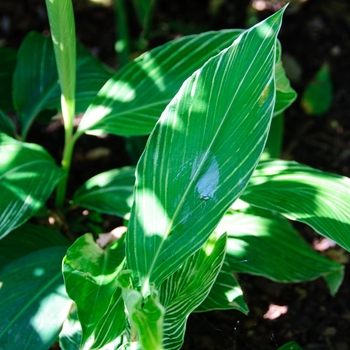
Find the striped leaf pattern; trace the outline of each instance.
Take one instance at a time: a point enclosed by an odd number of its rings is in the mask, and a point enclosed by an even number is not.
[[[243,191],[256,165],[265,143],[274,107],[275,97],[274,71],[276,36],[281,23],[282,10],[264,21],[242,34],[232,45],[210,60],[187,80],[164,112],[151,135],[142,157],[137,166],[134,204],[132,209],[127,238],[127,263],[143,293],[147,293],[149,283],[154,283],[157,287],[167,277],[177,270],[184,261],[204,244],[230,205]]]
[[[54,159],[39,145],[21,142],[14,139],[0,132],[0,194],[0,239],[10,232],[24,223],[38,211],[45,203],[54,189],[57,183],[64,175],[62,170],[56,166]]]
[[[128,218],[130,213],[130,209],[132,205],[133,195],[133,191],[135,180],[135,167],[122,167],[124,168],[115,169],[101,173],[93,177],[83,184],[74,194],[72,202],[85,208],[91,209],[95,211],[112,215],[116,215],[124,218]]]
[[[123,136],[134,135],[145,135],[150,134],[165,107],[171,100],[184,82],[193,72],[199,68],[210,58],[231,44],[243,30],[224,30],[216,32],[211,32],[188,36],[172,41],[145,53],[124,67],[111,78],[100,91],[81,121],[77,132],[98,135],[110,133]]]
[[[160,301],[165,308],[164,327],[164,346],[167,350],[180,348],[183,342],[187,319],[190,313],[197,307],[198,307],[207,296],[221,269],[225,257],[226,241],[226,235],[217,235],[214,233],[199,251],[193,255],[172,275],[161,285],[160,292]]]
[[[350,251],[350,221],[349,217],[350,209],[350,181],[348,178],[324,172],[293,162],[278,160],[262,161],[254,173],[246,190],[240,197],[245,201],[253,205],[278,212],[290,219],[299,221],[309,225],[320,234],[333,240],[344,248]]]
[[[215,310],[223,310],[236,309],[247,315],[249,310],[243,298],[243,292],[238,282],[232,273],[232,270],[228,262],[225,261],[216,279],[214,284],[211,289],[209,294],[205,300],[193,311],[198,312],[203,312]]]
[[[216,229],[219,232],[227,232],[228,236],[227,252],[226,259],[233,271],[262,276],[278,282],[291,283],[301,282],[322,277],[326,279],[332,294],[335,294],[341,283],[344,275],[344,270],[343,266],[327,259],[310,248],[285,218],[277,213],[253,207],[244,211],[226,214]]]
[[[63,262],[63,272],[66,289],[69,296],[76,303],[80,322],[82,327],[82,332],[81,349],[98,349],[107,344],[117,337],[124,331],[125,323],[124,304],[121,293],[121,288],[118,287],[117,276],[124,266],[125,258],[124,250],[125,248],[123,239],[116,241],[104,250],[95,243],[91,234],[86,234],[75,241],[73,245],[69,248]]]

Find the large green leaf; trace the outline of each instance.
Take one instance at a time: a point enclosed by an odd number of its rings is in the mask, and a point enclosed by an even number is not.
[[[350,209],[350,181],[348,178],[324,172],[293,162],[278,160],[262,161],[254,173],[248,186],[240,198],[253,205],[279,212],[288,218],[306,223],[322,235],[332,239],[344,248],[350,251],[350,221],[349,217]]]
[[[64,320],[67,316],[72,303],[66,295],[61,272],[61,261],[68,247],[57,246],[36,251],[11,262],[0,271],[1,278],[0,301],[0,349],[47,350],[57,338]]]
[[[151,135],[145,150],[137,166],[134,204],[132,209],[127,238],[127,263],[143,293],[147,293],[149,283],[159,284],[176,270],[192,254],[204,244],[228,208],[244,189],[256,165],[265,143],[274,106],[275,96],[274,71],[276,36],[280,26],[283,11],[281,11],[242,34],[230,47],[211,59],[187,80],[162,115]],[[205,218],[204,224],[200,218]]]
[[[16,66],[17,58],[17,51],[9,48],[5,48],[1,47],[0,50],[0,108],[6,111],[13,110],[12,95],[12,80],[14,71]]]
[[[60,87],[58,83],[58,76],[53,49],[52,40],[35,32],[32,32],[27,35],[22,44],[18,54],[18,61],[14,77],[14,87],[13,96],[16,110],[19,112],[19,118],[22,124],[22,133],[26,134],[31,124],[40,111],[47,109],[60,109]],[[82,46],[78,44],[77,63],[76,104],[76,113],[84,112],[104,83],[110,78],[111,74],[107,69]]]
[[[237,280],[233,275],[229,264],[225,261],[216,279],[214,284],[211,289],[209,294],[205,300],[196,308],[195,312],[202,312],[214,310],[221,310],[236,309],[247,315],[249,310],[243,298],[243,292]]]
[[[108,133],[125,136],[132,135],[145,135],[150,134],[165,107],[169,103],[181,86],[184,80],[200,67],[211,57],[231,44],[236,37],[240,34],[243,30],[225,30],[216,32],[210,32],[197,35],[188,36],[172,41],[145,53],[118,71],[104,86],[99,92],[95,101],[91,104],[80,123],[77,133],[85,133],[99,135]]]
[[[219,232],[227,232],[228,236],[227,253],[227,259],[232,270],[266,277],[278,282],[300,282],[324,277],[327,281],[332,294],[336,293],[343,279],[344,273],[344,267],[325,258],[311,249],[290,224],[287,219],[276,213],[257,208],[250,208],[245,211],[226,214],[216,229]]]
[[[68,240],[59,232],[51,228],[46,227],[27,223],[13,231],[1,240],[0,247],[0,267],[1,267],[23,256],[36,251],[54,246],[69,246],[70,244]]]
[[[176,272],[163,282],[160,288],[160,298],[161,304],[165,307],[164,326],[164,347],[167,349],[179,349],[183,342],[187,319],[191,312],[199,306],[208,295],[221,269],[224,260],[225,254],[227,235],[218,235],[214,233],[203,246],[203,247],[189,258]]]
[[[39,145],[20,142],[4,134],[0,133],[0,190],[1,194],[0,201],[0,239],[12,230],[18,227],[30,218],[34,213],[40,209],[51,194],[58,181],[63,175],[62,170],[56,166],[54,161],[48,153]]]
[[[115,169],[101,173],[91,178],[74,193],[72,203],[79,205],[83,207],[97,211],[97,212],[120,216],[126,219],[129,215],[133,197],[133,191],[135,180],[135,167],[124,167],[119,169]]]
[[[76,240],[74,244],[70,247],[64,260],[63,269],[64,279],[68,295],[77,305],[78,313],[82,328],[82,332],[81,349],[98,349],[107,344],[117,337],[124,331],[125,323],[124,304],[121,295],[121,289],[118,287],[117,276],[124,265],[125,258],[124,243],[123,239],[118,240],[104,250],[95,243],[91,234],[86,234]]]

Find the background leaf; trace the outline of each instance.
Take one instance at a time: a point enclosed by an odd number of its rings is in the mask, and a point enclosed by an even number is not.
[[[243,33],[230,47],[211,59],[185,82],[178,93],[167,107],[156,125],[137,167],[135,194],[127,238],[127,265],[134,272],[136,283],[140,284],[143,293],[147,293],[148,284],[153,282],[156,286],[176,270],[192,254],[204,244],[228,208],[244,189],[255,167],[265,143],[274,105],[274,71],[276,36],[280,26],[282,12],[278,12],[264,22]],[[205,225],[199,218],[205,217]]]
[[[27,223],[9,233],[9,234],[1,240],[0,249],[0,267],[1,267],[23,256],[36,251],[54,246],[69,246],[70,242],[58,231],[41,225],[36,225]]]
[[[319,70],[314,78],[307,86],[302,96],[301,105],[306,113],[312,115],[321,115],[327,112],[330,108],[332,104],[333,100],[333,88],[330,73],[330,68],[328,64],[324,64]]]
[[[7,111],[13,111],[12,90],[12,82],[14,71],[16,66],[17,58],[17,51],[10,48],[1,47],[0,50],[0,109]]]
[[[348,178],[324,172],[293,162],[279,160],[261,161],[254,173],[248,186],[242,195],[241,199],[253,205],[263,208],[276,211],[293,220],[297,220],[309,225],[320,234],[333,240],[344,248],[350,251],[350,221],[349,217],[350,207],[350,181]]]
[[[1,194],[0,201],[0,239],[12,230],[20,226],[26,221],[42,207],[54,189],[58,181],[63,175],[62,170],[56,166],[54,161],[48,153],[39,145],[20,142],[4,134],[0,134],[0,152],[2,156],[0,158],[0,190]]]
[[[31,124],[37,115],[42,111],[46,109],[60,109],[60,88],[58,82],[58,75],[55,60],[52,42],[51,38],[45,37],[35,32],[30,32],[23,41],[18,54],[18,61],[14,77],[14,87],[13,96],[16,110],[19,112],[19,118],[22,124],[22,134],[26,134]],[[111,74],[102,64],[85,49],[82,45],[78,45],[77,50],[77,71],[76,94],[76,113],[84,112],[104,83],[110,78]]]
[[[81,349],[98,349],[107,344],[117,337],[124,331],[125,325],[124,304],[121,295],[121,289],[118,287],[117,276],[124,265],[125,256],[123,239],[118,240],[104,250],[95,243],[91,234],[86,234],[76,240],[72,246],[70,247],[64,260],[63,271],[65,283],[68,295],[77,305],[78,313],[82,328],[82,336]]]
[[[228,236],[227,253],[227,261],[233,271],[247,273],[266,277],[277,282],[291,283],[309,281],[323,276],[327,281],[332,294],[336,293],[344,277],[344,267],[323,257],[310,248],[307,244],[293,228],[286,219],[276,213],[257,208],[250,208],[245,211],[231,214],[226,214],[216,229],[219,232],[227,232]],[[332,275],[332,281],[327,277]]]
[[[164,347],[167,349],[180,349],[184,339],[187,319],[190,313],[199,306],[208,295],[221,269],[224,260],[225,254],[227,236],[223,235],[219,236],[214,233],[203,246],[202,248],[193,255],[172,275],[162,283],[160,290],[160,298],[161,304],[165,307],[164,326]]]
[[[12,137],[16,136],[15,135],[15,127],[11,120],[6,116],[4,112],[0,109],[0,132],[6,133],[8,135]]]
[[[83,184],[74,194],[72,202],[85,208],[91,209],[101,213],[116,215],[124,218],[128,218],[130,213],[130,209],[132,205],[133,195],[133,190],[135,182],[135,167],[122,167],[124,168],[115,169],[101,173],[93,177]]]
[[[64,320],[67,316],[72,303],[66,295],[61,272],[61,261],[68,247],[57,246],[39,250],[15,260],[1,269],[0,310],[0,344],[1,349],[47,350],[57,338]]]

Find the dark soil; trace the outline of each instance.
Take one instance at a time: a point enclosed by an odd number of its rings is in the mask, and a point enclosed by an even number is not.
[[[334,91],[334,99],[329,112],[317,117],[307,115],[301,107],[299,98],[285,114],[285,133],[282,158],[295,160],[326,171],[350,177],[350,4],[348,0],[315,0],[303,1],[293,0],[287,12],[279,37],[282,44],[286,67],[294,87],[300,96],[317,71],[323,63],[329,63]],[[324,281],[320,280],[294,285],[277,284],[263,278],[245,275],[238,276],[251,312],[247,316],[235,311],[194,314],[189,317],[184,349],[219,349],[232,350],[275,349],[292,339],[297,342],[306,350],[350,350],[350,294],[349,255],[337,247],[330,251],[334,260],[346,262],[347,272],[343,284],[335,297],[331,297]],[[254,11],[249,0],[224,0],[215,14],[208,11],[209,5],[221,1],[163,1],[159,0],[151,32],[150,47],[155,46],[180,35],[215,29],[244,27],[255,19],[263,19],[280,5],[280,1],[259,1],[268,7],[262,11]],[[114,49],[115,36],[115,19],[113,8],[93,5],[86,1],[75,1],[77,33],[79,39],[95,54],[112,67],[117,67]],[[71,191],[88,178],[99,172],[132,163],[125,150],[123,139],[110,136],[104,139],[84,137],[78,143],[75,154],[76,165],[72,168]],[[0,3],[0,45],[18,48],[25,34],[32,30],[43,32],[48,31],[44,0],[26,0],[4,1]],[[62,130],[58,127],[56,131],[41,138],[52,154],[59,159],[62,145]],[[288,312],[274,320],[264,318],[270,304],[288,306]],[[87,151],[103,146],[111,151],[106,157],[93,160],[86,157]],[[297,226],[310,245],[317,236],[314,232],[302,225]],[[36,125],[30,137],[35,140],[37,131],[43,132],[42,126]],[[136,37],[139,29],[136,23],[132,27],[132,35]]]

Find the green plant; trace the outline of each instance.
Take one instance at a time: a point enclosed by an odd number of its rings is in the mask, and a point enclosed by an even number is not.
[[[324,277],[334,295],[343,279],[343,266],[326,259],[309,248],[286,218],[303,222],[349,250],[349,206],[350,182],[347,178],[322,172],[293,162],[271,159],[279,153],[281,133],[281,114],[296,98],[284,73],[277,36],[282,20],[282,10],[248,30],[225,30],[184,37],[147,52],[121,69],[114,75],[80,46],[76,48],[71,0],[47,0],[53,41],[31,32],[24,41],[16,57],[12,51],[2,79],[10,87],[12,75],[14,106],[0,99],[0,105],[7,110],[15,109],[21,126],[20,136],[7,114],[1,113],[1,174],[0,225],[1,239],[0,342],[4,348],[47,349],[58,337],[62,349],[115,349],[119,348],[178,349],[182,344],[188,315],[192,312],[202,312],[218,309],[235,309],[248,313],[240,286],[232,272],[243,272],[263,276],[279,282],[298,282]],[[56,206],[63,214],[70,209],[64,199],[74,143],[85,133],[93,135],[113,134],[123,136],[151,135],[136,167],[114,169],[91,178],[76,191],[70,203],[96,211],[124,217],[128,226],[128,232],[104,248],[97,245],[92,234],[87,233],[71,242],[54,228],[27,222],[32,216],[48,216],[45,203],[57,185]],[[24,142],[34,118],[47,109],[61,109],[65,131],[65,145],[61,167],[56,166],[50,155],[41,146]],[[77,130],[73,131],[73,115],[85,112]]]

